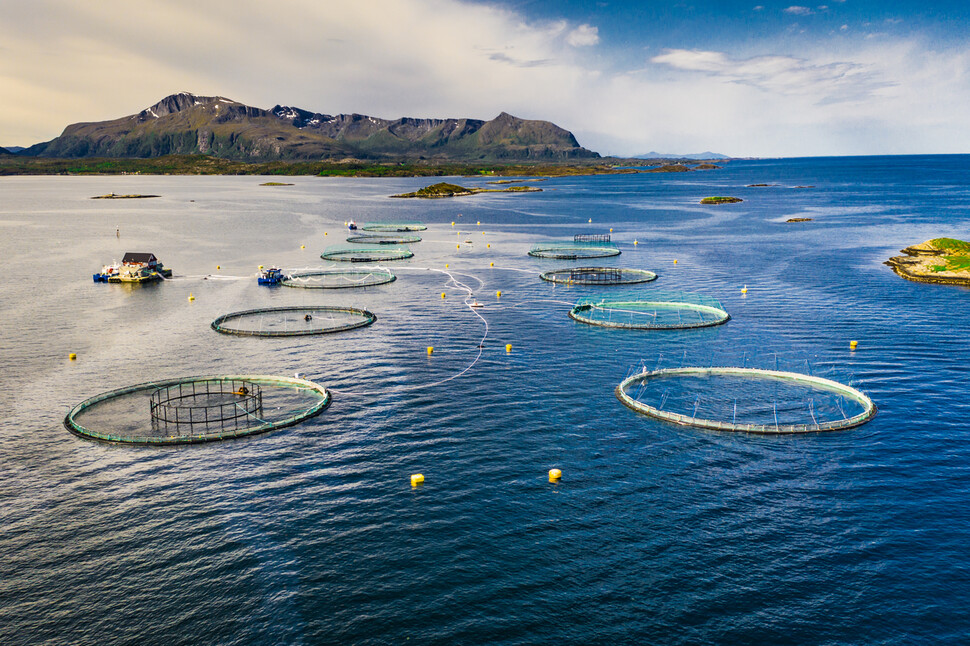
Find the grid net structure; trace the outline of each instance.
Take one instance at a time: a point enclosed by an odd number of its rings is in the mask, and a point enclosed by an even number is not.
[[[423,231],[428,228],[420,223],[393,223],[367,222],[360,227],[362,231],[383,232],[400,232],[404,233],[409,232]]]
[[[647,416],[675,424],[713,430],[765,434],[785,434],[844,430],[866,423],[876,414],[876,407],[873,401],[860,390],[833,380],[817,376],[786,371],[738,367],[683,367],[641,371],[628,376],[615,389],[615,395],[624,405]]]
[[[160,445],[200,443],[249,436],[295,425],[319,414],[331,404],[331,395],[324,387],[305,379],[262,375],[210,375],[149,382],[108,391],[83,401],[72,408],[64,418],[64,425],[71,432],[82,437],[117,443]]]
[[[541,274],[540,278],[546,281],[563,284],[590,285],[611,285],[632,284],[649,282],[657,279],[657,274],[646,270],[606,267],[579,267],[548,271]]]
[[[715,326],[727,322],[731,317],[717,299],[697,294],[678,292],[651,292],[646,299],[628,300],[582,299],[568,312],[571,319],[590,325],[613,328],[636,329],[684,329]]]
[[[573,259],[610,257],[620,255],[620,251],[616,244],[611,242],[581,242],[572,240],[534,244],[528,254],[534,257],[556,259]]]
[[[310,289],[338,289],[367,287],[390,283],[396,280],[396,276],[390,271],[380,268],[348,269],[332,269],[297,271],[284,276],[280,284],[287,287]]]
[[[607,243],[611,242],[611,234],[575,234],[573,238],[574,242],[587,242]]]
[[[337,245],[329,247],[321,254],[321,259],[340,262],[374,262],[396,260],[411,258],[415,254],[405,247],[389,246],[367,247],[351,244],[349,245]]]
[[[380,245],[397,244],[406,244],[419,242],[423,239],[420,236],[411,234],[365,234],[363,235],[352,235],[346,238],[347,243],[362,244],[376,244]]]
[[[287,307],[263,308],[234,312],[220,316],[211,323],[211,327],[219,333],[247,336],[274,337],[286,337],[325,334],[341,332],[371,325],[377,320],[377,316],[366,310],[349,307],[333,306],[291,306]]]

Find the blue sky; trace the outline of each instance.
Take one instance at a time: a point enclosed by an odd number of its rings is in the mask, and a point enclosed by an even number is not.
[[[805,3],[779,2],[511,0],[367,0],[356,2],[289,0],[284,8],[256,0],[101,0],[85,4],[64,0],[0,1],[0,145],[26,145],[55,137],[68,123],[109,119],[134,113],[175,91],[219,95],[267,109],[278,102],[327,113],[355,112],[384,117],[493,117],[503,110],[524,118],[551,120],[575,133],[581,144],[605,154],[630,155],[655,150],[672,153],[711,150],[738,156],[786,156],[970,152],[970,3],[852,0]]]

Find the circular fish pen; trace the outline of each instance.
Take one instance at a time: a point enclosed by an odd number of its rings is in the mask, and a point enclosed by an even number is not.
[[[843,430],[864,424],[876,414],[876,407],[872,400],[859,390],[830,379],[792,372],[751,368],[725,367],[685,367],[641,372],[626,378],[615,388],[615,395],[625,406],[650,417],[675,424],[714,430],[763,434],[786,434]]]
[[[345,240],[349,243],[360,244],[376,244],[380,245],[395,244],[404,244],[420,242],[422,239],[419,235],[397,234],[379,234],[375,235],[354,235],[350,236]]]
[[[330,306],[290,306],[254,309],[225,314],[212,321],[211,327],[219,333],[247,336],[276,337],[289,337],[336,333],[372,325],[378,318],[369,311],[350,307]]]
[[[74,406],[65,416],[64,424],[67,429],[79,436],[117,443],[164,445],[208,442],[254,435],[292,426],[321,413],[331,402],[331,395],[324,387],[304,379],[259,375],[220,375],[181,378],[140,384],[109,391],[88,399]]]
[[[599,300],[585,299],[580,301],[570,310],[569,315],[573,320],[590,325],[613,328],[634,329],[686,329],[716,326],[729,321],[730,315],[716,299],[696,294],[653,292],[647,300]]]
[[[382,269],[334,269],[303,271],[292,273],[283,277],[280,284],[287,287],[310,289],[333,289],[360,288],[386,284],[396,280],[396,276],[388,270]]]
[[[403,233],[428,230],[426,226],[420,223],[389,223],[369,222],[364,224],[359,228],[364,231],[381,232],[391,232],[389,233],[399,232]]]
[[[541,279],[550,282],[562,284],[589,285],[616,285],[633,284],[649,282],[657,279],[657,274],[646,270],[605,267],[579,267],[547,271],[539,275]]]
[[[405,247],[362,247],[354,244],[350,245],[328,247],[321,255],[321,259],[342,262],[375,262],[406,259],[413,257],[414,253]]]
[[[535,244],[528,253],[529,256],[542,258],[575,260],[576,259],[597,258],[618,256],[621,252],[614,242],[586,242],[572,240],[574,241],[565,241]]]

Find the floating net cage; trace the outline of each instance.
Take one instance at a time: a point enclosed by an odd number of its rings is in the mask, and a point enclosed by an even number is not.
[[[72,408],[65,417],[64,424],[68,430],[80,436],[113,442],[137,444],[181,444],[207,442],[259,434],[297,424],[322,412],[331,403],[331,395],[324,387],[305,379],[258,375],[220,375],[192,377],[145,383],[106,392],[86,400]]]
[[[326,260],[344,262],[374,262],[405,259],[413,257],[414,253],[405,247],[393,247],[389,246],[367,247],[352,244],[350,245],[341,245],[328,247],[321,255],[322,259]]]
[[[284,276],[280,284],[289,287],[309,289],[336,289],[369,287],[393,282],[397,277],[387,269],[373,268],[365,269],[334,269],[298,271]]]
[[[330,306],[291,306],[285,307],[263,308],[234,312],[220,316],[210,324],[213,329],[221,333],[248,336],[277,337],[288,337],[335,333],[367,326],[375,322],[378,317],[369,311],[350,307]]]
[[[862,425],[876,414],[876,407],[872,400],[860,390],[831,379],[804,373],[751,367],[712,367],[663,368],[652,370],[643,369],[627,377],[615,389],[616,396],[625,406],[650,417],[676,424],[714,430],[766,434],[785,434],[842,430]]]
[[[534,257],[557,259],[567,259],[596,258],[618,256],[621,252],[614,242],[586,242],[573,240],[534,244],[528,254]]]
[[[368,234],[363,235],[354,235],[350,236],[345,240],[349,243],[360,244],[376,244],[380,245],[397,244],[404,244],[420,242],[422,239],[420,236],[411,234]]]
[[[714,326],[727,322],[731,316],[716,299],[698,294],[679,292],[651,292],[645,298],[625,300],[585,299],[579,301],[569,312],[570,318],[586,324],[604,327],[631,329],[684,329]]]
[[[632,284],[649,282],[657,279],[657,274],[646,270],[605,267],[580,267],[548,271],[540,274],[540,278],[546,281],[563,284],[590,285],[613,285]]]
[[[423,231],[428,228],[420,223],[391,223],[369,222],[364,224],[359,228],[364,231],[383,232],[410,232]]]

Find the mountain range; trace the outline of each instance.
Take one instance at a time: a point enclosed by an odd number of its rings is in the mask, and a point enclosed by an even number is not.
[[[349,160],[399,161],[418,160],[455,161],[545,161],[599,158],[599,154],[581,147],[571,132],[547,121],[520,119],[504,112],[490,121],[466,118],[452,119],[428,119],[406,118],[389,120],[358,114],[329,115],[277,104],[271,111],[253,107],[219,96],[199,96],[184,92],[168,96],[140,113],[108,121],[70,124],[58,138],[23,149],[18,155],[63,158],[102,157],[125,157],[144,158],[172,154],[207,154],[229,159],[251,161],[286,160]]]

